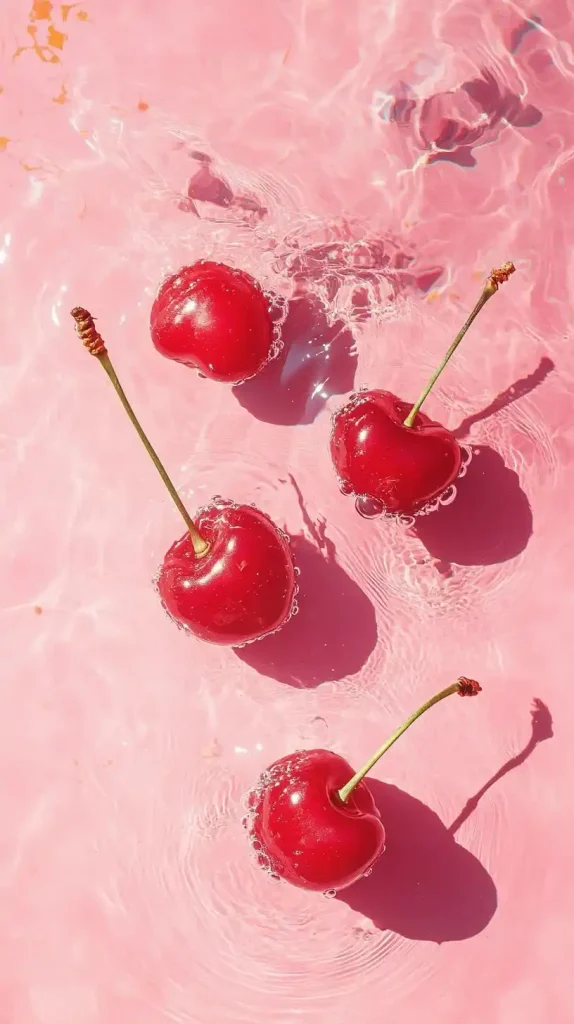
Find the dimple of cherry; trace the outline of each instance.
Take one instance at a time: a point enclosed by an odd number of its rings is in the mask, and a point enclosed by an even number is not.
[[[215,262],[200,261],[178,271],[163,282],[153,304],[150,317],[151,338],[156,348],[162,355],[195,368],[206,377],[218,381],[236,384],[257,374],[272,358],[274,350],[273,324],[268,301],[258,283],[249,274]]]
[[[461,472],[462,451],[453,433],[421,412],[422,405],[474,320],[488,300],[516,269],[510,261],[492,272],[475,307],[413,407],[392,393],[382,390],[367,390],[356,395],[335,414],[331,439],[331,457],[344,494],[355,494],[357,510],[368,517],[382,513],[412,516],[446,493]]]
[[[157,584],[163,605],[172,618],[202,640],[221,645],[240,646],[277,630],[287,621],[293,610],[296,588],[295,569],[287,536],[264,513],[253,507],[216,499],[192,520],[143,430],[121,386],[103,340],[96,330],[93,318],[85,309],[78,307],[71,311],[78,333],[88,351],[99,360],[186,525],[186,532],[168,551],[160,569]]]
[[[414,722],[432,706],[450,695],[474,696],[482,689],[476,681],[461,676],[456,682],[434,696],[409,717],[356,774],[345,759],[332,751],[319,749],[295,752],[275,762],[262,775],[250,796],[246,825],[260,864],[281,878],[300,888],[325,892],[346,888],[370,871],[385,849],[385,829],[371,792],[364,778],[384,754]]]

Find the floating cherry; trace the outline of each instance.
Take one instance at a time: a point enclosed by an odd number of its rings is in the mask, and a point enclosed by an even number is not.
[[[326,892],[338,891],[351,885],[370,870],[384,850],[385,830],[369,787],[363,779],[384,754],[414,722],[432,706],[450,695],[474,696],[482,689],[476,681],[461,677],[452,685],[441,691],[424,704],[400,726],[364,766],[356,774],[345,759],[332,751],[319,749],[295,752],[275,762],[263,773],[249,798],[249,811],[245,822],[260,863],[274,874],[298,887]]]
[[[150,325],[153,344],[162,355],[195,368],[206,377],[218,381],[236,384],[257,374],[273,357],[275,344],[269,304],[260,286],[249,274],[215,262],[200,261],[168,277],[161,285],[151,310]]]
[[[143,430],[121,386],[103,341],[97,331],[92,316],[79,306],[72,311],[78,333],[88,351],[101,363],[187,527],[185,535],[175,542],[165,556],[158,578],[158,590],[164,606],[173,619],[203,640],[222,645],[237,646],[260,638],[280,628],[292,614],[296,589],[295,571],[288,539],[265,514],[254,507],[215,499],[192,520]]]
[[[490,298],[515,270],[513,263],[506,263],[501,268],[493,270],[476,305],[414,406],[383,390],[367,390],[356,395],[335,415],[331,440],[331,457],[344,493],[355,495],[360,501],[366,499],[379,503],[382,511],[395,515],[413,515],[441,497],[455,481],[461,470],[462,451],[453,433],[421,412],[421,406],[479,312]]]

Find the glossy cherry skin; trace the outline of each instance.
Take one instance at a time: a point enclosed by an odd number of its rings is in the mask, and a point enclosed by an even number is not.
[[[413,407],[391,393],[379,390],[362,392],[357,400],[352,400],[336,414],[331,438],[331,458],[345,492],[362,495],[381,503],[385,512],[393,514],[413,514],[438,497],[456,480],[461,468],[462,455],[457,440],[451,432],[422,413],[418,414],[412,427],[405,427],[404,421]]]
[[[197,369],[206,377],[222,382],[237,383],[256,374],[271,358],[273,347],[273,325],[268,302],[257,282],[248,274],[214,262],[201,261],[191,266],[184,267],[163,282],[153,304],[150,317],[151,338],[156,348],[163,355]]]
[[[237,646],[252,641],[280,628],[291,615],[296,589],[295,570],[288,540],[265,514],[251,506],[216,503],[199,512],[194,521],[201,535],[211,545],[207,554],[199,558],[195,555],[189,534],[176,541],[166,554],[158,578],[158,590],[164,606],[172,618],[202,640],[221,645]]]
[[[252,842],[262,865],[269,866],[270,870],[295,886],[324,892],[333,889],[338,891],[352,884],[370,870],[384,849],[385,831],[368,785],[362,780],[343,804],[337,793],[354,775],[354,770],[345,759],[332,751],[316,749],[296,752],[276,761],[261,777],[257,786],[250,796],[248,822]]]

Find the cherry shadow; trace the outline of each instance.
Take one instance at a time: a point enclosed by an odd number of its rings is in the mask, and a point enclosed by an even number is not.
[[[550,358],[545,356],[541,359],[537,368],[530,374],[520,379],[500,394],[483,410],[465,418],[454,432],[455,437],[459,439],[465,438],[473,425],[486,419],[496,414],[513,403],[531,392],[542,383],[555,368],[555,364]]]
[[[192,151],[190,155],[196,165],[196,169],[189,181],[187,187],[187,198],[180,203],[180,208],[185,212],[190,212],[199,217],[202,215],[196,203],[203,203],[225,210],[237,211],[257,221],[263,219],[267,214],[267,209],[254,197],[234,193],[229,183],[215,170],[211,157],[199,151]]]
[[[492,878],[476,858],[456,842],[455,834],[477,807],[483,796],[508,773],[523,764],[541,742],[553,737],[552,716],[547,706],[536,697],[531,710],[531,735],[523,750],[504,764],[466,804],[448,829],[435,813],[420,801],[394,786],[370,779],[369,784],[387,832],[386,851],[370,875],[337,896],[359,914],[372,920],[377,929],[393,931],[409,939],[442,942],[466,939],[481,932],[489,923],[497,908],[497,894]]]
[[[464,566],[499,564],[517,556],[525,549],[533,530],[532,511],[527,497],[520,485],[518,475],[506,466],[501,456],[488,446],[473,446],[473,456],[465,477],[456,482],[457,494],[451,505],[439,507],[437,511],[416,520],[413,530],[435,560],[439,571],[448,575],[453,564]]]
[[[553,738],[553,723],[551,714],[546,704],[538,698],[534,698],[531,713],[531,735],[525,747],[516,755],[508,760],[475,795],[470,798],[448,830],[453,837],[463,824],[475,810],[483,796],[501,779],[511,771],[523,764],[534,751],[540,742]]]
[[[491,125],[504,121],[515,127],[527,128],[535,126],[542,120],[542,112],[531,104],[524,104],[520,96],[497,81],[495,76],[488,68],[483,68],[480,77],[468,81],[463,84],[462,88],[489,118]]]
[[[396,88],[396,97],[388,113],[388,119],[404,127],[416,122],[419,138],[428,154],[428,164],[446,161],[468,168],[474,167],[477,161],[473,153],[474,147],[495,141],[502,130],[509,125],[519,128],[531,128],[542,120],[542,111],[530,104],[524,104],[521,97],[508,88],[487,68],[482,68],[480,76],[466,81],[459,88],[427,97],[420,106],[412,97],[410,88],[401,81]]]
[[[340,893],[337,898],[345,902],[356,912],[371,920],[377,929],[392,931],[408,939],[436,942],[459,941],[478,934],[488,925],[497,908],[497,892],[492,878],[477,858],[458,843],[436,814],[422,802],[397,787],[374,780],[368,781],[387,833],[386,850],[370,875]]]
[[[277,273],[292,280],[294,289],[281,330],[283,349],[279,357],[254,378],[233,389],[239,403],[258,419],[277,425],[311,424],[332,395],[344,395],[353,390],[358,356],[353,327],[368,320],[374,311],[393,302],[399,295],[407,291],[428,292],[444,272],[441,267],[423,264],[391,239],[335,239],[311,245],[301,245],[296,237],[287,237],[275,249],[274,268]],[[337,304],[345,309],[345,318],[332,319],[328,311]]]
[[[542,20],[539,15],[534,14],[527,19],[523,19],[513,31],[511,35],[509,48],[511,53],[515,53],[526,35],[535,30],[539,31],[543,24]]]
[[[323,535],[322,548],[300,535],[292,538],[295,561],[300,570],[298,603],[301,609],[282,630],[257,642],[235,650],[238,657],[261,674],[293,687],[312,688],[326,681],[334,681],[358,673],[377,644],[377,626],[374,606],[361,589],[337,563],[333,543]]]
[[[296,238],[286,240],[286,251],[276,253],[275,269],[293,278],[299,288],[312,286],[328,306],[333,303],[342,289],[351,289],[351,303],[354,322],[366,320],[370,316],[372,302],[365,303],[365,298],[391,301],[407,289],[426,293],[443,274],[443,267],[421,265],[414,255],[392,238],[368,237],[364,238],[331,239],[327,242],[301,246]]]
[[[259,420],[278,425],[312,424],[330,396],[352,392],[357,364],[357,353],[352,333],[342,321],[330,322],[322,300],[309,293],[303,293],[290,300],[286,317],[281,332],[283,347],[281,354],[254,378],[233,388],[234,393],[240,404]]]

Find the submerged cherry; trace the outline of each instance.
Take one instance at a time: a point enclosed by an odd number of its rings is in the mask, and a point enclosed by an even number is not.
[[[152,307],[150,323],[153,344],[162,355],[197,369],[205,376],[217,381],[236,384],[258,373],[272,358],[274,347],[273,325],[268,302],[260,286],[249,274],[215,262],[201,261],[179,270],[162,283]]]
[[[203,640],[222,645],[237,646],[260,638],[281,627],[291,615],[296,592],[295,570],[288,539],[265,514],[254,507],[217,499],[197,513],[196,522],[192,520],[143,430],[120,384],[104,343],[97,331],[92,317],[84,308],[72,310],[78,333],[89,352],[97,357],[107,374],[186,525],[187,531],[167,552],[158,576],[158,589],[163,603],[172,618]]]
[[[253,847],[257,852],[260,864],[290,883],[301,888],[326,892],[347,888],[370,870],[385,849],[385,829],[368,785],[363,779],[383,755],[410,726],[432,706],[450,695],[473,696],[482,690],[478,682],[462,677],[424,704],[400,726],[364,766],[356,774],[344,758],[334,752],[321,749],[295,752],[275,762],[264,772],[249,799],[247,822]]]
[[[331,441],[331,457],[344,493],[356,495],[358,511],[365,507],[375,512],[411,516],[443,495],[455,481],[460,472],[462,461],[461,449],[453,433],[421,412],[421,406],[474,320],[488,300],[515,270],[513,263],[506,263],[501,268],[493,270],[478,302],[414,406],[383,390],[368,390],[355,396],[335,415]]]

